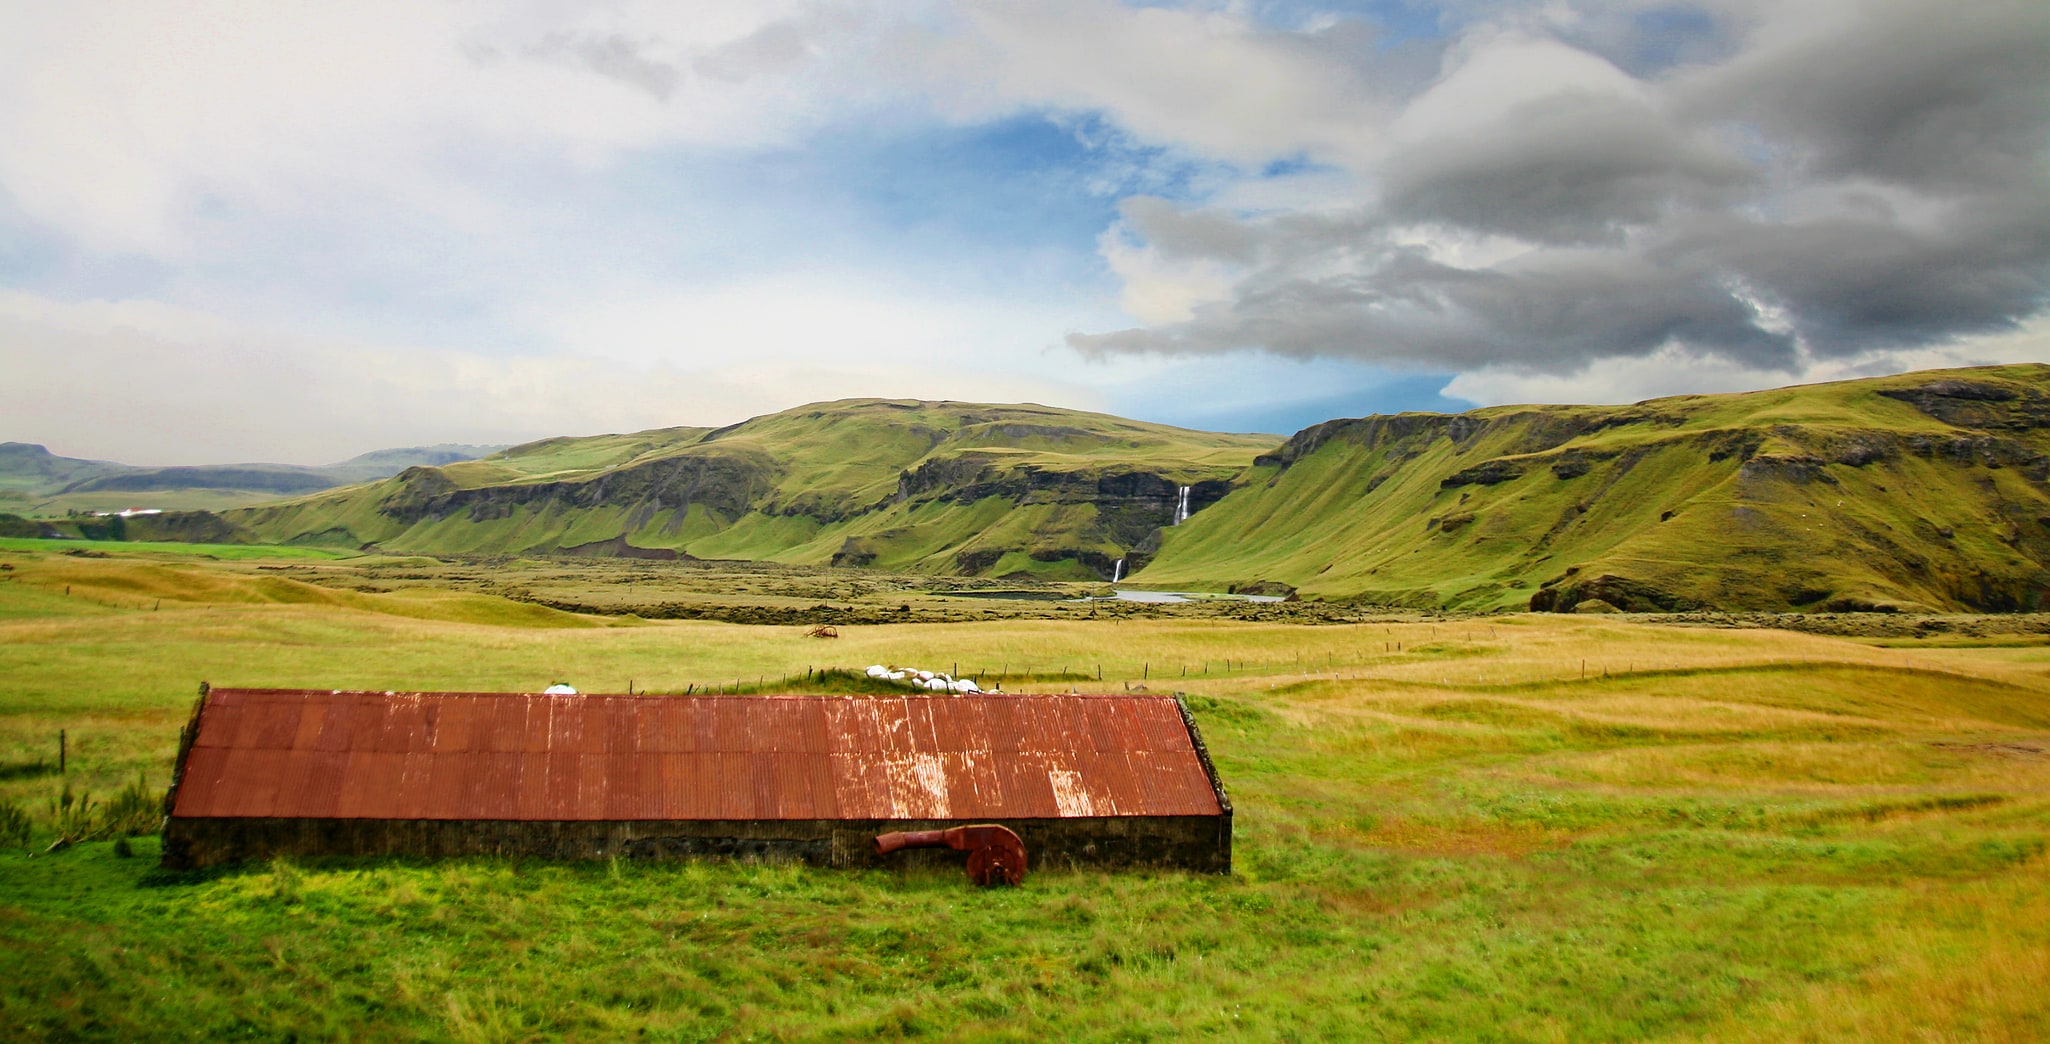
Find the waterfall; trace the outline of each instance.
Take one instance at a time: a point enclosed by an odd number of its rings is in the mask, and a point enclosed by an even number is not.
[[[1125,559],[1121,558],[1114,563],[1114,574],[1111,583],[1115,584],[1121,580],[1125,563]]]
[[[1178,526],[1189,517],[1189,503],[1192,486],[1180,486],[1178,493],[1178,502],[1173,524]]]

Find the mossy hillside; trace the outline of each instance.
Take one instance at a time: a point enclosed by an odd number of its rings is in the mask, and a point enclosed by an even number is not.
[[[2033,607],[2050,584],[2050,457],[2050,367],[2015,366],[1942,371],[1735,395],[1678,397],[1623,407],[1500,407],[1454,416],[1416,414],[1333,422],[1304,431],[1249,472],[1235,493],[1165,536],[1160,554],[1135,580],[1148,587],[1215,588],[1262,579],[1296,585],[1305,595],[1477,608],[1571,605],[1598,596],[1634,609],[1686,607],[2008,609]]]
[[[1107,578],[1115,561],[1171,520],[1176,487],[1188,484],[1213,501],[1256,454],[1274,447],[1272,437],[1206,433],[1047,407],[848,399],[792,410],[717,430],[685,429],[583,440],[549,440],[445,468],[415,468],[391,480],[232,514],[260,539],[420,552],[626,553],[655,548],[703,558],[874,565],[904,570],[978,573],[1007,558],[1032,564],[1016,571]]]
[[[507,480],[544,481],[552,478],[573,476],[625,465],[635,460],[670,453],[700,441],[715,429],[683,426],[627,434],[580,437],[556,437],[519,445],[479,460],[445,468],[452,476],[462,475],[467,484],[488,485]]]

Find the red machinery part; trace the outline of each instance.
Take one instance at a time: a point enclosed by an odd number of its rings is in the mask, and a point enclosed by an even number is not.
[[[904,848],[943,847],[968,851],[967,871],[971,880],[979,886],[1016,885],[1023,880],[1027,867],[1027,855],[1021,839],[1007,827],[994,824],[979,824],[940,830],[894,832],[877,836],[874,843],[878,854],[886,855]]]

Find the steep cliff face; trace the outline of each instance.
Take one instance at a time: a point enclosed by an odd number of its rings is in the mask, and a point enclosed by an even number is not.
[[[1258,461],[1237,490],[1168,539],[1137,582],[1151,586],[1220,588],[1260,581],[1285,583],[1308,595],[1422,605],[1563,610],[1602,602],[1622,609],[2014,609],[2039,607],[2050,595],[2050,367],[2018,366],[1918,374],[1738,395],[1679,397],[1620,407],[1503,407],[1456,416],[1414,414],[1330,422],[1307,429]]]
[[[1175,517],[1186,486],[1191,512],[1218,501],[1255,455],[1274,446],[1272,437],[1219,435],[1035,406],[854,400],[805,407],[715,430],[687,429],[585,440],[550,440],[448,468],[415,467],[387,481],[234,513],[230,520],[265,539],[370,546],[405,552],[485,551],[643,556],[654,554],[875,566],[918,571],[1109,578],[1119,557],[1148,544]]]

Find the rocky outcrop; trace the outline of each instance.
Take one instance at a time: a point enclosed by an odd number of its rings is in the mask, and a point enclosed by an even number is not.
[[[1547,582],[1530,598],[1529,607],[1532,612],[1575,612],[1585,603],[1600,602],[1613,609],[1628,612],[1681,612],[1706,608],[1694,600],[1674,595],[1649,582],[1610,574],[1603,574],[1586,580],[1563,574]],[[1602,611],[1597,608],[1584,611]]]
[[[1984,430],[2024,431],[2050,427],[2050,396],[2035,388],[2008,382],[1944,378],[1906,388],[1885,389],[1878,392],[1882,396],[1904,402],[1929,415],[1954,426]]]
[[[602,507],[644,507],[682,517],[694,504],[730,521],[754,508],[772,491],[775,468],[759,454],[723,453],[673,457],[609,470],[595,476],[568,481],[493,485],[462,489],[437,467],[412,467],[391,481],[393,490],[376,505],[379,513],[405,525],[464,514],[476,522],[510,517],[523,509],[575,510]]]

